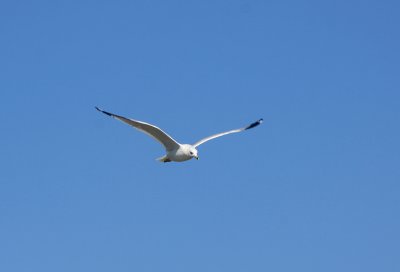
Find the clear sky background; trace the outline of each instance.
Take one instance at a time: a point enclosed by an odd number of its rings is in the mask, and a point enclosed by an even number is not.
[[[15,272],[120,271],[229,272],[266,271],[400,271],[400,163],[399,2],[395,1],[101,1],[5,1],[0,3],[0,141],[0,271]],[[97,112],[94,106],[119,114],[158,125],[183,143],[192,143],[210,134],[244,126],[262,117],[266,121],[255,129],[208,142],[199,148],[200,161],[164,164],[154,161],[165,152],[154,140],[126,125]]]

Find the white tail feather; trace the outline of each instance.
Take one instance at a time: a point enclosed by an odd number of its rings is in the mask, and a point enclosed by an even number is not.
[[[158,158],[157,159],[158,161],[162,162],[166,163],[164,162],[168,162],[172,161],[168,158],[167,158],[166,154],[165,156]]]

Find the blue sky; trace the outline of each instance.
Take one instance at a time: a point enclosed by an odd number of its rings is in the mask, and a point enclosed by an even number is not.
[[[1,139],[0,166],[0,271],[19,271],[202,271],[400,271],[400,184],[400,167],[399,18],[397,1],[349,1],[3,1],[0,5],[0,99]],[[154,161],[165,152],[153,139],[96,111],[94,105],[119,114],[158,125],[180,142],[190,143],[214,133],[243,126],[262,117],[266,121],[256,129],[214,140],[199,148],[200,161],[164,164]]]

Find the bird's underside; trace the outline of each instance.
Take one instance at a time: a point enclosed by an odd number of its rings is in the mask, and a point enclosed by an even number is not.
[[[166,155],[156,160],[163,162],[169,162],[173,161],[177,162],[181,162],[189,160],[193,158],[199,159],[198,154],[197,147],[202,144],[210,140],[229,134],[236,133],[256,127],[262,123],[264,119],[259,119],[259,120],[245,127],[224,132],[212,135],[201,140],[192,145],[188,144],[180,144],[165,132],[159,128],[151,124],[136,120],[131,119],[108,112],[101,109],[97,107],[94,107],[99,111],[107,115],[130,125],[154,138],[156,140],[163,145],[166,151]]]

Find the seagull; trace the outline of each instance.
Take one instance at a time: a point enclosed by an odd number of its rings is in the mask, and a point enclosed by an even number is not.
[[[145,133],[152,137],[163,145],[166,151],[166,155],[156,159],[161,162],[181,162],[189,160],[193,158],[199,160],[198,152],[196,148],[200,145],[208,141],[228,134],[241,132],[259,126],[263,121],[263,119],[259,119],[259,120],[245,127],[224,132],[216,134],[210,136],[200,140],[194,144],[180,144],[165,132],[156,126],[148,123],[136,120],[131,119],[108,112],[101,109],[97,107],[94,107],[99,111],[105,114],[118,120],[128,124]]]

